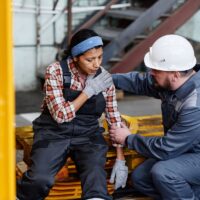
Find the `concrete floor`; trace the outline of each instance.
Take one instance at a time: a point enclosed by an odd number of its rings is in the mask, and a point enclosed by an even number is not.
[[[118,107],[121,114],[124,114],[134,116],[150,115],[159,114],[161,113],[160,104],[160,100],[144,96],[125,95],[124,99],[118,101]]]

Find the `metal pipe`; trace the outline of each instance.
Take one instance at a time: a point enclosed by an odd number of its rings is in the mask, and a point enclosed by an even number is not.
[[[40,28],[40,33],[44,32],[51,24],[55,21],[65,12],[66,8],[65,6],[62,11],[54,16],[49,20],[45,23],[44,22],[44,26],[43,24],[41,30]]]
[[[50,19],[52,20],[48,20],[48,21],[44,23],[44,26],[43,24],[40,32],[43,32],[44,31],[53,23],[64,13],[67,11],[67,7],[69,6],[65,6],[61,11],[62,12],[57,13],[55,16]],[[75,1],[73,0],[72,0],[71,4]]]
[[[33,47],[37,47],[37,44],[18,44],[13,46],[16,48],[26,48]],[[40,47],[54,47],[54,44],[40,44]]]
[[[119,8],[126,6],[124,7],[131,6],[131,3],[118,3],[120,4],[116,4],[111,7],[116,8],[118,7]],[[36,9],[36,6],[32,5],[23,5],[23,8],[27,8],[31,9],[30,8],[34,10]],[[43,10],[52,10],[52,7],[47,7],[41,6],[40,8],[41,12]],[[20,7],[21,9],[22,5],[22,4],[13,3],[12,6],[15,7]],[[106,7],[104,6],[88,6],[90,7],[95,7],[93,8],[98,7]],[[62,8],[57,8],[58,11],[62,10]],[[88,7],[84,6],[82,7],[87,8],[89,7],[87,6]],[[79,7],[74,7],[77,8],[81,8]],[[75,0],[73,0],[74,3]]]
[[[91,27],[96,21],[100,18],[109,10],[112,5],[118,2],[118,0],[111,0],[105,7],[104,5],[105,9],[102,10],[97,13],[89,20],[81,26],[78,30],[85,28]]]
[[[90,7],[73,7],[72,9],[72,13],[79,13],[83,12],[96,11],[105,9],[105,6],[92,6]],[[14,7],[13,10],[14,12],[18,12],[23,14],[24,13],[36,14],[36,10],[35,9],[37,8],[33,7],[32,8],[24,7],[23,9],[18,6],[16,6],[20,8],[18,8]],[[47,10],[43,8],[44,9],[40,9],[40,14],[58,14],[64,9],[60,9],[52,10],[49,8],[49,10]],[[126,3],[124,4],[119,4],[113,5],[109,8],[114,9],[130,7],[131,5],[130,3]],[[66,14],[69,12],[66,10],[65,9],[64,14]]]
[[[53,25],[53,42],[55,46],[56,43],[56,24],[54,20]],[[59,1],[60,0],[54,0],[53,6],[52,10],[55,10],[57,5]]]
[[[68,0],[68,5],[67,6],[68,10],[67,21],[68,33],[67,44],[69,45],[70,44],[70,40],[72,35],[72,0]]]
[[[40,0],[35,0],[36,8],[36,64],[37,70],[40,66],[40,62],[41,64],[40,59],[40,38],[41,40],[40,35],[41,35],[40,32],[41,32],[40,29],[41,31],[40,20]]]
[[[54,0],[53,6],[53,10],[55,10],[59,1],[60,0]]]
[[[21,8],[23,8],[25,4],[25,0],[22,0]]]

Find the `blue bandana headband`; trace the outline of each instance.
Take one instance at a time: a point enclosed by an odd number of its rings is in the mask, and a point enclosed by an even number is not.
[[[89,38],[81,42],[72,48],[71,51],[72,56],[74,57],[83,53],[90,49],[94,48],[94,47],[103,45],[103,42],[101,38],[102,37],[96,36]]]

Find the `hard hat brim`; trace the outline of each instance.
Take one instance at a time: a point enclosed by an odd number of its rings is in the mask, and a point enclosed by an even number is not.
[[[158,67],[154,64],[152,62],[150,58],[150,53],[149,52],[145,54],[144,59],[145,66],[152,69],[160,70],[164,71],[164,70]]]
[[[153,63],[153,62],[150,57],[150,53],[149,52],[145,54],[144,58],[144,62],[146,66],[147,67],[149,68],[158,70],[163,71],[180,71],[180,66],[161,66],[163,67],[156,65],[158,64]],[[181,67],[181,71],[183,71],[191,69],[195,66],[197,62],[195,56],[192,62],[187,64],[187,65]]]

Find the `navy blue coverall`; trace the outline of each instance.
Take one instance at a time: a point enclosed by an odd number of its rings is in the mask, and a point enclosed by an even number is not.
[[[82,199],[97,198],[101,198],[107,200],[112,200],[111,196],[108,195],[106,177],[106,173],[104,169],[106,160],[106,154],[108,150],[108,146],[102,134],[104,130],[99,124],[98,120],[104,111],[106,105],[104,97],[101,92],[99,95],[91,97],[76,113],[76,117],[70,122],[66,122],[59,124],[53,119],[47,109],[35,120],[33,121],[34,139],[31,155],[31,161],[32,163],[30,169],[24,174],[22,179],[17,183],[17,195],[20,200],[43,200],[48,194],[54,183],[54,178],[57,173],[65,163],[69,155],[74,161],[81,181],[82,191]],[[61,65],[63,72],[63,77],[64,87],[63,94],[66,101],[73,101],[81,92],[69,89],[71,80],[71,75],[65,61],[61,61]],[[96,73],[100,73],[101,69]]]
[[[189,200],[200,199],[200,118],[200,72],[199,70],[200,66],[195,66],[196,73],[179,88],[175,91],[169,91],[162,89],[159,90],[154,87],[153,80],[149,72],[145,73],[132,72],[125,74],[116,74],[112,76],[116,87],[138,95],[145,95],[156,98],[161,100],[161,106],[164,130],[164,137],[145,137],[138,134],[128,136],[127,143],[129,149],[133,149],[149,159],[140,165],[132,174],[132,180],[134,187],[143,193],[156,199],[173,200]]]

